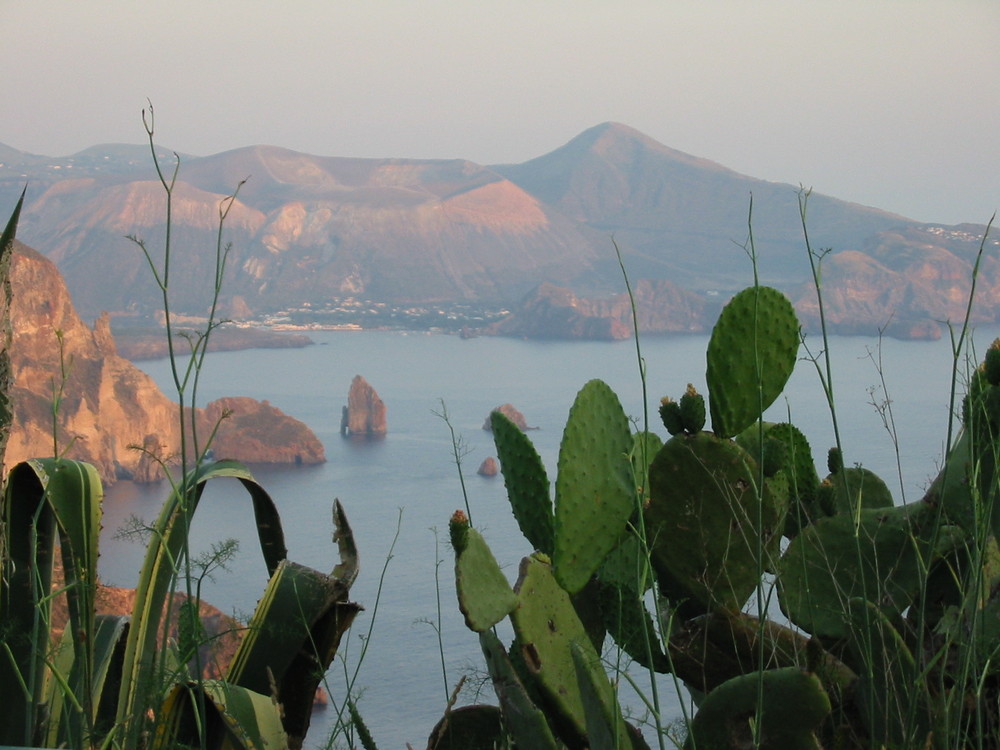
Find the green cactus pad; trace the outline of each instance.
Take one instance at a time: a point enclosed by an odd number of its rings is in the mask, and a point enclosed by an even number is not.
[[[766,484],[757,492],[758,471],[754,459],[735,443],[707,433],[673,437],[662,448],[650,468],[651,499],[645,511],[647,536],[651,541],[651,562],[657,570],[661,591],[676,604],[689,599],[688,613],[693,614],[720,606],[738,610],[754,590],[764,569],[768,567],[767,550],[775,550],[784,524],[785,499],[774,495]],[[766,559],[759,559],[758,550],[762,542]],[[757,529],[758,518],[764,522]]]
[[[970,533],[975,529],[976,521],[975,501],[969,479],[972,468],[970,431],[964,430],[949,453],[944,465],[925,496],[928,500],[942,505],[946,522],[957,525]]]
[[[815,733],[831,711],[830,699],[817,676],[793,666],[735,677],[716,688],[705,698],[691,725],[689,738],[684,748],[709,748],[713,750],[725,750],[756,746],[760,750],[821,750]],[[759,715],[758,744],[754,745],[753,722]]]
[[[428,750],[452,750],[457,747],[466,750],[493,750],[503,742],[504,734],[500,709],[494,706],[484,705],[469,705],[450,710],[439,721],[432,731],[427,744]]]
[[[521,429],[499,411],[493,411],[490,416],[492,430],[500,464],[512,511],[525,538],[539,551],[551,555],[553,551],[554,518],[548,478],[543,464],[533,445]]]
[[[475,632],[481,632],[491,627],[509,614],[517,604],[517,597],[504,576],[487,544],[479,532],[472,528],[468,528],[465,537],[465,548],[460,552],[456,551],[455,575],[459,607],[469,628]]]
[[[795,365],[799,343],[799,324],[792,305],[784,295],[769,287],[756,286],[740,291],[724,308],[713,330],[707,350],[707,381],[713,432],[722,437],[731,437],[743,431],[761,416],[782,391]]]
[[[551,566],[542,558],[534,555],[521,562],[519,579],[515,587],[520,602],[510,616],[526,673],[534,682],[558,735],[570,747],[585,746],[587,733],[587,718],[571,647],[576,644],[585,662],[595,666],[594,687],[609,716],[615,710],[616,702],[613,688],[599,664],[599,655],[592,645],[567,593],[555,579]],[[619,747],[629,748],[628,740],[623,728]]]
[[[557,750],[558,745],[543,711],[537,707],[526,690],[506,651],[495,634],[490,630],[480,633],[480,643],[498,700],[506,729],[519,750]]]
[[[840,638],[849,635],[850,625],[846,618],[845,602],[853,598],[861,598],[877,603],[886,616],[895,617],[911,604],[923,579],[923,571],[939,556],[962,542],[963,535],[959,527],[943,526],[934,534],[925,534],[935,537],[937,546],[933,550],[924,538],[927,518],[933,514],[933,508],[925,503],[884,509],[864,509],[859,512],[857,527],[853,515],[839,514],[817,521],[792,540],[780,562],[778,581],[780,606],[791,621],[813,635]]]
[[[884,481],[873,472],[863,467],[850,467],[830,476],[826,479],[833,488],[832,501],[834,513],[844,513],[850,515],[856,512],[859,506],[864,509],[891,508],[894,504],[891,493]]]
[[[773,426],[767,433],[770,438],[781,441],[786,446],[787,471],[789,480],[790,498],[789,512],[786,518],[785,534],[791,538],[803,527],[822,515],[817,506],[817,493],[820,479],[817,472],[810,445],[804,434],[796,427],[789,423],[780,423]]]
[[[605,692],[604,687],[609,682],[599,659],[594,661],[590,655],[576,643],[571,643],[571,649],[586,718],[588,746],[593,750],[648,750],[648,746],[640,734],[636,732],[626,723],[616,702],[609,707],[605,702]]]
[[[636,508],[636,490],[629,456],[634,445],[628,419],[616,395],[603,381],[592,380],[581,389],[570,411],[560,447],[556,485],[555,538],[552,558],[556,576],[562,586],[572,594],[582,589],[610,551],[617,546],[630,516]]]

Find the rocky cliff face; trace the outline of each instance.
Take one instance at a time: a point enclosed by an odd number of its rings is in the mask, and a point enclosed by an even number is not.
[[[830,330],[835,333],[874,335],[881,330],[887,335],[903,338],[939,338],[943,324],[962,322],[967,311],[977,253],[983,241],[981,226],[944,227],[928,225],[878,233],[861,251],[844,250],[824,257],[822,268],[824,313]],[[978,272],[975,304],[971,311],[971,322],[980,324],[1000,321],[1000,262],[995,257],[1000,241],[987,238]],[[807,329],[818,329],[819,313],[815,286],[809,282],[790,294],[800,319]]]
[[[341,427],[342,434],[346,436],[364,436],[375,437],[384,436],[387,431],[386,406],[373,387],[360,375],[356,375],[353,379],[349,390],[348,403],[343,409]]]
[[[162,469],[153,456],[168,460],[177,454],[181,440],[177,406],[161,392],[152,379],[117,353],[106,314],[90,329],[77,315],[66,287],[52,262],[18,242],[11,263],[11,358],[14,425],[5,456],[6,468],[31,457],[57,454],[91,462],[106,482],[125,477],[147,482],[160,477]],[[313,463],[325,460],[322,446],[307,426],[272,407],[247,398],[216,403],[198,413],[199,434],[205,439],[217,419],[225,412],[214,446],[215,458],[231,458],[244,461]]]
[[[632,303],[626,293],[603,299],[589,299],[578,296],[568,289],[545,283],[527,295],[509,317],[491,326],[487,332],[491,334],[538,339],[567,339],[616,340],[630,338],[633,333]],[[639,280],[633,290],[640,331],[653,334],[691,332],[703,332],[710,326],[709,311],[716,309],[702,296],[682,289],[668,281]]]

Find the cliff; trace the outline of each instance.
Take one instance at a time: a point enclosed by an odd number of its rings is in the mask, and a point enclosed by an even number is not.
[[[93,463],[106,483],[122,477],[146,482],[161,477],[162,470],[153,455],[169,460],[179,452],[180,430],[177,405],[162,393],[152,379],[117,353],[107,314],[100,317],[92,329],[84,324],[74,309],[68,291],[53,263],[24,245],[17,242],[10,269],[12,338],[10,347],[14,425],[5,456],[6,468],[30,457],[58,454]],[[218,403],[198,412],[199,433],[203,440],[224,412],[214,445],[214,456],[252,462],[288,462],[313,463],[325,460],[321,443],[305,425],[270,406],[246,398]],[[53,406],[55,402],[57,432],[53,439]],[[133,446],[145,446],[146,453]]]
[[[365,436],[376,437],[385,435],[387,431],[386,406],[373,388],[361,375],[357,375],[353,378],[348,395],[348,403],[343,409],[341,427],[342,434],[346,436]]]
[[[621,340],[631,337],[634,329],[631,300],[626,292],[609,298],[591,299],[578,296],[569,289],[543,283],[524,298],[508,317],[490,326],[486,333],[535,339]],[[697,333],[707,331],[711,325],[710,312],[716,310],[703,296],[687,291],[668,281],[639,280],[633,290],[640,331],[647,333]]]

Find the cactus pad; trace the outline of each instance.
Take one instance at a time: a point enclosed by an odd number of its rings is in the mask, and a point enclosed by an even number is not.
[[[686,748],[710,748],[714,750],[725,750],[756,746],[762,750],[818,750],[820,745],[815,733],[832,709],[830,700],[817,676],[794,666],[738,676],[731,679],[708,694],[694,718]],[[756,738],[760,744],[754,744],[753,721],[759,716],[760,721]]]
[[[517,604],[517,598],[503,574],[484,539],[475,529],[467,527],[464,536],[464,548],[456,551],[455,575],[459,607],[469,628],[475,632],[481,632],[491,627],[508,615]]]
[[[533,445],[521,429],[500,411],[493,411],[490,416],[492,430],[500,464],[512,511],[522,532],[535,549],[551,556],[553,550],[553,513],[549,484],[544,466]]]
[[[593,670],[591,686],[608,716],[612,716],[617,706],[613,688],[600,665],[600,657],[592,645],[567,593],[556,580],[551,567],[543,557],[534,555],[522,561],[516,589],[520,603],[511,614],[511,620],[527,674],[534,682],[560,737],[570,747],[581,746],[586,742],[587,730],[586,712],[577,674],[576,662],[581,660]],[[630,748],[623,721],[617,720],[621,728],[619,747]],[[572,652],[574,644],[581,656],[575,661]]]
[[[884,509],[864,509],[859,512],[857,527],[853,515],[840,514],[819,520],[793,539],[781,560],[778,581],[780,606],[792,622],[814,635],[835,638],[847,637],[850,629],[845,604],[849,599],[860,598],[876,603],[887,616],[897,616],[912,603],[923,578],[923,573],[935,558],[961,542],[962,534],[958,527],[944,526],[935,535],[937,547],[933,549],[923,538],[922,527],[928,515],[933,515],[933,508],[925,503]]]
[[[784,523],[784,498],[777,497],[766,484],[757,492],[758,472],[754,459],[735,443],[707,433],[673,437],[661,449],[650,468],[650,501],[645,512],[648,538],[652,540],[651,560],[658,573],[661,591],[676,604],[688,599],[697,610],[706,611],[719,606],[739,610],[756,586],[762,572],[769,564],[769,559],[759,559],[759,547],[774,550]]]
[[[572,594],[581,590],[611,550],[617,546],[630,516],[636,508],[636,489],[630,455],[634,443],[627,417],[616,395],[603,381],[592,380],[581,389],[570,411],[560,447],[556,485],[555,539],[552,557],[555,574],[561,585]]]
[[[506,729],[519,750],[557,750],[558,745],[543,711],[537,707],[526,690],[506,651],[495,634],[490,629],[480,633],[480,643],[498,700]]]
[[[713,330],[707,350],[707,378],[713,432],[722,437],[731,437],[741,432],[754,422],[782,391],[794,367],[799,344],[799,324],[792,305],[784,295],[769,287],[756,286],[740,291],[724,308]]]

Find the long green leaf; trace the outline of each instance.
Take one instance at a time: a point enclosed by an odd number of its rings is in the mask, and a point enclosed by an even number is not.
[[[185,550],[189,530],[207,481],[215,478],[228,477],[238,479],[248,491],[253,504],[259,540],[269,575],[273,574],[287,554],[278,512],[270,496],[255,480],[249,470],[237,462],[221,461],[198,467],[169,497],[162,510],[150,540],[137,587],[133,621],[127,640],[119,699],[117,721],[127,727],[126,744],[134,745],[141,730],[141,720],[153,700],[158,632],[164,606],[174,577]]]
[[[174,686],[160,709],[160,718],[151,750],[172,750],[180,746],[200,746],[199,725],[199,706],[204,704],[209,714],[204,719],[206,747],[239,750],[279,750],[288,746],[287,739],[282,728],[279,708],[270,697],[225,682],[207,681]]]
[[[59,538],[69,620],[66,625],[71,635],[72,659],[58,660],[53,664],[72,664],[71,672],[50,676],[73,693],[71,702],[80,708],[69,717],[78,742],[85,727],[93,722],[95,708],[91,690],[95,631],[93,598],[97,582],[97,554],[103,489],[95,469],[86,463],[61,459],[38,459],[20,463],[11,470],[4,498],[4,517],[8,567],[0,585],[0,614],[6,626],[3,637],[10,658],[0,660],[0,699],[4,708],[0,722],[0,743],[31,744],[40,730],[47,677],[46,655],[51,641],[51,597],[55,538]]]
[[[247,632],[231,663],[226,680],[257,692],[270,693],[275,685],[284,712],[283,723],[291,742],[301,742],[308,729],[316,689],[336,653],[341,639],[362,607],[346,600],[357,570],[356,552],[351,531],[339,502],[335,500],[334,515],[336,530],[333,538],[337,541],[341,560],[330,575],[284,560],[271,578],[249,624]]]

